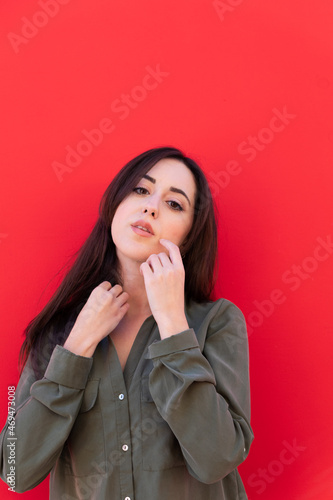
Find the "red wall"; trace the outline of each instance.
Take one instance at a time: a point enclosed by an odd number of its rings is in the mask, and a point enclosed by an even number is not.
[[[248,320],[252,393],[252,422],[255,438],[248,460],[239,468],[251,500],[327,500],[333,498],[332,435],[332,288],[333,238],[332,215],[333,64],[332,5],[331,0],[263,2],[259,0],[183,1],[158,2],[151,0],[117,2],[78,0],[2,0],[0,8],[2,69],[1,84],[2,118],[1,123],[2,155],[0,247],[1,284],[1,351],[0,418],[3,426],[6,416],[8,386],[17,384],[17,361],[24,326],[42,308],[58,281],[49,282],[88,235],[96,219],[99,199],[113,176],[127,160],[151,147],[174,144],[196,159],[207,173],[220,213],[220,277],[216,292],[239,305]],[[21,498],[47,499],[47,481]],[[3,482],[0,486],[1,499],[13,498]],[[84,143],[91,129],[102,129]],[[68,153],[77,148],[81,156]]]

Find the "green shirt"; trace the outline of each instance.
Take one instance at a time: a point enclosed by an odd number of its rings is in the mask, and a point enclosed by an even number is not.
[[[37,381],[28,362],[22,374],[16,391],[15,442],[15,490],[20,493],[33,488],[50,473],[50,500],[243,500],[248,499],[236,467],[247,458],[253,435],[250,425],[250,405],[248,343],[244,315],[233,303],[225,299],[200,304],[192,302],[185,309],[189,329],[161,341],[153,315],[146,319],[138,332],[123,372],[114,346],[109,336],[100,341],[92,358],[76,355],[59,345],[54,348],[43,378]],[[9,470],[10,436],[7,423],[1,434],[1,477],[5,482]]]

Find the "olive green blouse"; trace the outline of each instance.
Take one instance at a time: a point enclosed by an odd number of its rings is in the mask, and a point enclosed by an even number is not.
[[[50,500],[243,500],[247,498],[237,467],[247,457],[253,437],[250,421],[250,403],[248,343],[244,316],[237,306],[224,298],[213,302],[199,303],[191,302],[185,309],[189,329],[161,341],[153,315],[146,319],[139,330],[123,372],[114,346],[109,336],[100,341],[92,358],[76,355],[59,345],[54,348],[43,378],[37,381],[28,360],[20,379],[15,395],[15,441],[9,431],[8,421],[1,434],[1,477],[5,482],[10,469],[10,443],[15,447],[15,491],[22,492],[32,489],[50,474]]]

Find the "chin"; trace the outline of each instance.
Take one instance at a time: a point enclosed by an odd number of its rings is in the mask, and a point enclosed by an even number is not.
[[[161,250],[156,246],[151,246],[150,248],[146,247],[147,248],[142,248],[142,244],[138,245],[136,245],[132,243],[130,243],[124,250],[118,249],[118,251],[120,250],[121,255],[130,260],[135,261],[141,264],[141,263],[146,261],[150,255],[154,254],[155,253],[160,253]]]

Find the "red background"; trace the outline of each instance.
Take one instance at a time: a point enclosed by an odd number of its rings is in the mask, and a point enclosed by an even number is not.
[[[0,8],[1,28],[1,154],[2,158],[0,243],[1,289],[1,349],[0,420],[5,424],[8,386],[18,383],[17,362],[24,327],[49,298],[58,280],[49,282],[88,235],[96,219],[99,199],[113,176],[128,160],[150,147],[173,144],[198,161],[208,175],[219,210],[220,272],[216,293],[237,303],[248,320],[252,393],[252,423],[255,437],[248,460],[239,468],[250,500],[327,500],[333,498],[332,433],[332,249],[315,251],[321,241],[333,239],[332,214],[333,65],[332,2],[303,0],[267,2],[256,0],[227,0],[218,4],[202,0],[157,2],[152,0],[118,2],[63,0],[41,15],[43,1],[2,0]],[[55,161],[65,165],[67,145],[75,149],[84,137],[81,131],[95,129],[103,118],[110,118],[115,128],[73,168],[62,175],[61,183],[52,166]],[[21,498],[38,500],[48,498],[48,480]],[[159,83],[146,79],[148,65],[153,70],[159,66],[164,75]],[[115,111],[123,94],[131,94],[132,108]],[[0,486],[1,499],[12,498],[4,482]],[[273,118],[277,112],[289,114],[284,123]],[[259,138],[252,152],[246,151],[252,138]],[[134,89],[145,81],[151,90]],[[41,27],[27,29],[28,20]]]

